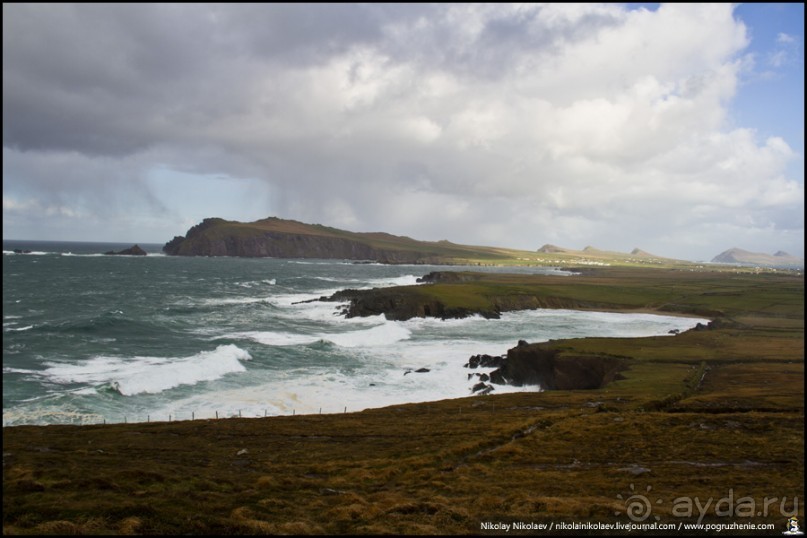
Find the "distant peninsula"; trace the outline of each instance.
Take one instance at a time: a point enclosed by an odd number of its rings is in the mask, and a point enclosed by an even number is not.
[[[513,258],[510,254],[494,248],[458,245],[447,241],[427,242],[381,232],[373,233],[357,233],[316,224],[307,224],[292,220],[271,217],[254,222],[245,223],[217,218],[208,218],[189,229],[186,235],[175,237],[162,248],[167,255],[190,256],[217,256],[339,259],[396,264],[406,263],[419,264],[442,264],[473,260],[489,263],[505,262]]]

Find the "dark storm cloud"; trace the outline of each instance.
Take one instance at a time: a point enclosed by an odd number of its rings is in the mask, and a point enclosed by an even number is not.
[[[422,9],[376,6],[277,4],[194,5],[132,4],[41,5],[5,4],[4,9],[4,87],[3,91],[4,145],[23,150],[74,150],[89,154],[120,156],[166,142],[181,142],[196,135],[193,131],[239,109],[239,102],[247,103],[249,87],[262,72],[279,63],[297,69],[326,60],[354,45],[379,39],[385,18],[404,12],[413,16]]]
[[[196,142],[200,129],[215,124],[219,118],[246,113],[253,96],[249,88],[261,77],[275,69],[299,69],[329,61],[354,46],[371,45],[397,62],[416,60],[427,68],[458,72],[466,77],[499,76],[513,66],[518,55],[560,44],[611,19],[607,16],[587,15],[584,23],[562,20],[551,24],[539,21],[540,10],[507,12],[487,18],[492,6],[465,6],[458,16],[446,17],[449,7],[430,5],[263,4],[193,5],[163,4],[40,5],[12,4],[4,6],[4,146],[25,150],[73,150],[92,155],[127,155],[164,143]],[[471,30],[456,22],[461,15],[480,26]]]
[[[187,96],[192,87],[187,81],[195,77],[203,65],[204,51],[193,47],[193,42],[206,43],[193,21],[170,6],[150,5],[147,13],[133,5],[50,5],[4,4],[3,95],[4,145],[23,150],[73,150],[93,155],[123,155],[142,150],[165,139],[163,123],[171,111],[167,105]],[[184,34],[177,34],[175,28],[181,28]]]
[[[326,60],[333,54],[341,53],[356,43],[376,41],[381,35],[380,25],[383,21],[381,9],[371,5],[325,4],[314,6],[298,3],[288,4],[233,4],[212,9],[212,16],[222,27],[230,29],[236,42],[252,55],[284,63],[297,65]]]

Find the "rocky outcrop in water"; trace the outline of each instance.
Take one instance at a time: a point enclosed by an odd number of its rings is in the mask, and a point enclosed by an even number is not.
[[[129,255],[144,256],[148,254],[143,249],[136,244],[135,245],[127,249],[122,250],[117,252],[113,251],[109,251],[104,254],[108,255]]]

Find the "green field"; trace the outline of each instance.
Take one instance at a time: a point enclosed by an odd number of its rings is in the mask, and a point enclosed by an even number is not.
[[[698,314],[716,320],[711,328],[668,337],[559,339],[542,345],[566,355],[621,357],[629,366],[620,379],[600,389],[491,395],[391,407],[349,414],[85,426],[10,427],[3,431],[3,521],[5,534],[475,534],[487,532],[482,524],[513,522],[557,524],[561,522],[631,523],[626,499],[641,493],[652,509],[644,523],[772,523],[778,536],[794,511],[804,526],[804,282],[802,274],[783,272],[728,271],[608,268],[569,277],[491,275],[386,292],[418,295],[418,300],[472,310],[512,306],[536,299],[551,307]]]

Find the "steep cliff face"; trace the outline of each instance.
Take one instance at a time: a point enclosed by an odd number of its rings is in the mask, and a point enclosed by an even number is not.
[[[621,377],[620,372],[627,367],[626,360],[614,357],[595,355],[584,355],[566,356],[556,350],[541,344],[526,344],[509,349],[502,365],[489,375],[491,382],[496,384],[527,385],[539,385],[545,390],[583,390],[600,388]]]
[[[587,390],[601,388],[614,381],[623,378],[620,372],[628,368],[628,361],[617,357],[593,354],[589,355],[568,355],[553,347],[551,343],[530,344],[520,340],[517,346],[508,350],[506,356],[475,355],[471,357],[465,366],[472,370],[478,367],[490,367],[497,368],[488,374],[473,373],[469,375],[469,379],[475,374],[481,381],[472,388],[473,393],[487,394],[496,389],[493,385],[505,385],[522,386],[529,385],[540,386],[542,390]]]
[[[403,321],[418,317],[434,317],[444,319],[458,319],[467,317],[477,314],[489,319],[496,319],[500,317],[500,312],[492,309],[480,309],[448,306],[438,299],[418,293],[418,290],[411,287],[395,287],[365,290],[357,290],[351,289],[339,291],[331,296],[321,298],[321,300],[339,302],[350,302],[342,313],[347,317],[362,317],[384,315],[386,319],[397,321]]]
[[[166,253],[175,255],[198,256],[274,257],[283,258],[332,258],[385,261],[395,259],[414,261],[414,256],[409,258],[381,250],[347,239],[275,232],[266,232],[259,235],[242,236],[234,235],[219,237],[212,237],[203,233],[174,244]]]

